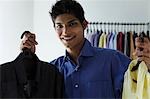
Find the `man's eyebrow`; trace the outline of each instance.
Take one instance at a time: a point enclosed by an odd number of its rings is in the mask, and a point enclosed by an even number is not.
[[[60,22],[56,22],[58,23],[54,23],[57,24],[62,24]]]
[[[67,22],[68,23],[72,23],[70,22],[78,21],[78,19],[73,19]],[[63,23],[59,22],[56,22],[55,24],[59,24],[58,25]]]
[[[71,20],[68,22],[66,23],[72,23],[70,22],[78,21],[78,19],[75,19]]]

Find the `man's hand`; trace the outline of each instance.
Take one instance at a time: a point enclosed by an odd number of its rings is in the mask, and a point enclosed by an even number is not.
[[[35,34],[31,33],[25,33],[23,36],[22,41],[20,47],[21,51],[22,50],[25,48],[27,48],[31,50],[31,52],[35,53],[36,49],[35,45],[39,44],[37,43]]]
[[[136,47],[134,55],[138,58],[139,61],[144,61],[146,64],[149,70],[150,70],[150,40],[148,38],[144,38],[144,42],[143,43],[139,37],[138,37],[135,39],[135,43]],[[141,50],[142,49],[144,50]]]

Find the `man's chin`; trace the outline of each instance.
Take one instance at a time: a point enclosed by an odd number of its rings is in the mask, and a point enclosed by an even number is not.
[[[67,48],[71,48],[72,45],[70,44],[65,44],[63,45]]]
[[[70,45],[65,45],[66,48],[70,48]]]

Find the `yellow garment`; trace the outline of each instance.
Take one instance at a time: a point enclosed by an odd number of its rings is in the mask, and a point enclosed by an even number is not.
[[[100,37],[99,42],[99,46],[97,47],[106,48],[106,33],[102,33],[102,35]]]
[[[143,62],[141,62],[138,68],[139,69],[135,71],[131,71],[132,68],[137,64],[137,60],[133,60],[129,65],[129,67],[125,74],[124,78],[123,91],[122,95],[122,99],[150,99],[150,73],[148,71],[146,64]],[[133,79],[137,81],[138,82],[134,82]]]

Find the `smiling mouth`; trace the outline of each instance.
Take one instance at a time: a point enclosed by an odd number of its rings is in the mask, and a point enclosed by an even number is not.
[[[73,40],[75,37],[76,36],[71,36],[73,37],[63,37],[62,40],[69,41]]]

